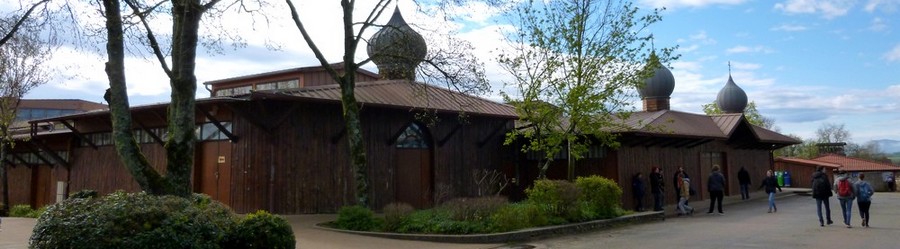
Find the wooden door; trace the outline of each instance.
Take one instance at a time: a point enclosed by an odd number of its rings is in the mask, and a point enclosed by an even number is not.
[[[53,203],[54,201],[50,198],[51,196],[55,197],[56,191],[55,182],[52,181],[51,176],[51,170],[53,169],[46,165],[37,165],[32,168],[33,179],[32,182],[33,185],[32,190],[32,207],[36,209]]]
[[[199,187],[198,191],[208,195],[214,199],[231,206],[231,143],[226,140],[221,141],[205,141],[200,144],[199,148],[200,154],[198,159],[199,165],[199,169],[195,172],[199,173],[195,177],[197,183]]]
[[[410,204],[414,207],[419,209],[432,207],[433,203],[433,178],[432,159],[430,141],[423,127],[412,122],[398,138],[395,144],[396,150],[395,178],[394,187],[396,201]]]

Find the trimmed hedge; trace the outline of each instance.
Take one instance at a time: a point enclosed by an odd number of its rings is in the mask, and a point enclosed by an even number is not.
[[[622,190],[615,181],[601,176],[591,176],[587,177],[578,177],[574,183],[581,191],[581,196],[580,200],[583,204],[586,212],[583,212],[587,219],[608,218],[616,217],[622,215],[621,202]]]
[[[362,206],[357,205],[355,206],[346,206],[341,208],[338,213],[338,217],[334,224],[338,228],[359,231],[375,231],[381,228],[383,221],[374,216],[374,212],[367,208]]]
[[[102,198],[72,199],[51,206],[38,221],[30,241],[30,248],[220,248],[221,243],[236,225],[236,219],[227,207],[204,196],[196,195],[190,199],[171,196],[155,196],[144,193],[128,193],[118,192]]]
[[[261,210],[246,216],[237,226],[230,237],[224,248],[235,248],[258,249],[270,248],[271,249],[294,249],[296,246],[295,236],[290,225],[285,219]]]

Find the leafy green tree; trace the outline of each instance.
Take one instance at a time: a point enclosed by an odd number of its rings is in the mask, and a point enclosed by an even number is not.
[[[788,146],[774,151],[773,154],[777,157],[795,157],[807,159],[810,159],[818,156],[819,152],[818,148],[814,139],[804,139],[799,136],[792,134],[788,134],[788,136],[803,142],[802,143]]]
[[[654,10],[645,15],[638,14],[638,9],[629,1],[596,1],[586,0],[540,1],[528,0],[514,7],[510,19],[516,30],[508,36],[514,47],[511,53],[502,55],[499,60],[504,69],[515,78],[510,85],[517,93],[502,93],[507,102],[515,106],[521,119],[529,124],[528,129],[518,129],[507,135],[507,144],[515,143],[519,139],[525,139],[522,150],[542,153],[544,157],[539,166],[540,178],[544,178],[547,170],[556,155],[565,150],[568,156],[568,179],[574,180],[574,163],[584,155],[592,144],[614,147],[618,146],[611,128],[621,126],[621,121],[629,112],[623,112],[629,104],[627,91],[641,85],[661,63],[671,60],[672,48],[663,48],[657,52],[650,49],[652,35],[644,30],[650,25],[661,20],[658,10]]]
[[[775,120],[771,118],[762,115],[758,110],[754,101],[750,101],[745,108],[743,113],[745,117],[751,124],[764,128],[777,131],[778,129],[774,124]],[[709,115],[722,114],[724,113],[718,106],[714,100],[712,103],[702,105],[704,112]]]
[[[851,135],[849,131],[845,129],[845,124],[823,123],[816,131],[816,141],[820,143],[832,143],[847,142],[851,139]]]

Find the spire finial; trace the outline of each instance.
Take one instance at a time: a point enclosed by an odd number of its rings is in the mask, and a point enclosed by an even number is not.
[[[731,76],[731,63],[729,60],[728,63],[729,76]]]

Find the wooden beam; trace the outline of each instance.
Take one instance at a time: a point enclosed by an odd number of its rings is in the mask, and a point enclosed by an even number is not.
[[[32,146],[34,146],[34,145],[30,143],[25,143],[24,145],[30,149],[31,149],[33,154],[40,160],[47,164],[52,166],[55,165],[53,162],[51,162],[40,154],[41,151],[38,149]]]
[[[157,134],[153,133],[151,129],[149,129],[146,125],[135,118],[133,118],[134,122],[146,133],[160,145],[163,146],[165,145],[165,141],[162,140]]]
[[[69,129],[78,137],[83,141],[84,141],[94,149],[97,150],[98,146],[92,141],[77,130],[74,126],[70,124],[66,121],[65,120],[61,120],[60,122]]]
[[[509,121],[505,120],[501,122],[488,134],[488,136],[481,140],[477,142],[478,147],[482,147],[483,146],[494,136],[502,129],[504,128]]]
[[[255,126],[264,132],[270,135],[274,134],[272,129],[268,129],[268,126],[261,122],[262,118],[259,118],[254,116],[240,108],[231,103],[224,105],[231,110],[235,114],[241,117],[246,121],[252,125]]]
[[[3,162],[11,167],[15,168],[16,166],[16,164],[15,164],[7,158],[3,160]]]
[[[436,143],[440,147],[444,145],[456,132],[458,132],[463,125],[461,123],[457,123],[451,131]]]
[[[686,147],[687,148],[693,148],[700,145],[713,141],[712,139],[700,139],[696,141],[696,142],[688,144]]]
[[[331,137],[331,142],[332,144],[336,144],[346,133],[346,126],[344,126],[339,132]]]
[[[412,124],[414,124],[414,122],[408,122],[395,132],[391,137],[387,139],[386,144],[390,146],[391,145],[393,145],[397,138],[405,132],[406,128],[410,126]]]
[[[60,164],[61,164],[67,168],[67,169],[71,167],[71,166],[68,161],[67,161],[56,153],[55,151],[50,149],[46,144],[37,142],[33,139],[29,141],[29,143],[37,147],[46,152],[52,157]]]
[[[27,167],[31,168],[34,166],[22,158],[16,153],[9,153],[9,155],[11,155],[21,162],[23,162],[21,163]]]
[[[205,116],[206,118],[210,120],[213,125],[218,128],[219,131],[229,138],[229,139],[232,143],[236,142],[238,138],[224,127],[218,120],[207,111],[203,108],[198,106],[197,109],[201,111]]]

